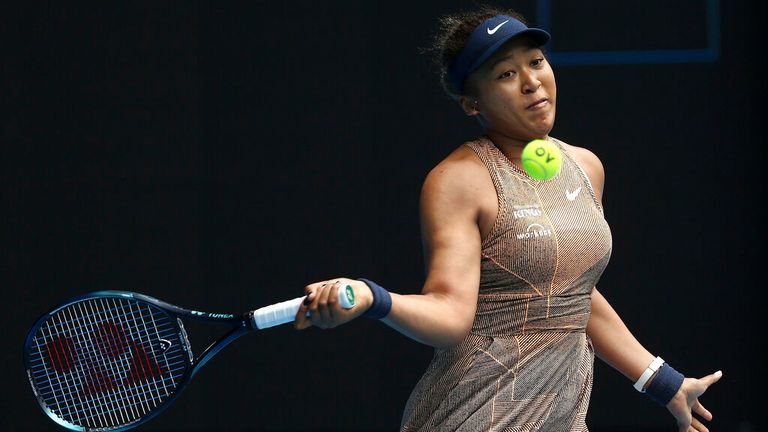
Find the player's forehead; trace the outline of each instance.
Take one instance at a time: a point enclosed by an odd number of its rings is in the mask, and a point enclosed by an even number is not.
[[[542,54],[541,47],[530,38],[525,36],[520,37],[514,38],[507,42],[491,56],[484,66],[488,67],[492,67],[499,63],[504,61],[513,62],[517,60],[526,59],[534,54]]]

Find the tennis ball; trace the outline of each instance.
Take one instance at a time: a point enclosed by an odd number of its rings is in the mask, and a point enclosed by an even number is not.
[[[523,168],[528,175],[537,180],[548,180],[555,176],[561,169],[562,159],[561,153],[557,145],[547,140],[539,139],[531,140],[524,148],[521,157],[521,161]]]

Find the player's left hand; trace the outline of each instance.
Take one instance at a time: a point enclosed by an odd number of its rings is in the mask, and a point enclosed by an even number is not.
[[[700,403],[698,399],[710,386],[718,381],[723,373],[719,371],[699,379],[691,378],[685,378],[681,387],[671,401],[667,404],[667,408],[675,418],[680,432],[709,432],[709,429],[698,419],[693,417],[692,413],[696,413],[704,419],[708,421],[712,420],[712,414]]]

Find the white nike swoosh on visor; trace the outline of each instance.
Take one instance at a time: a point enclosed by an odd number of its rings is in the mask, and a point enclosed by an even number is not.
[[[493,29],[487,28],[487,31],[488,35],[493,35],[498,29],[509,21],[510,20],[506,20],[498,25],[494,28]]]

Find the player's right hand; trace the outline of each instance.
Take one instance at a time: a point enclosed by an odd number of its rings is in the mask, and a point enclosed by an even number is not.
[[[296,329],[301,330],[314,326],[324,329],[332,328],[350,321],[365,312],[372,305],[373,297],[369,287],[364,282],[347,278],[335,278],[310,284],[305,287],[306,299],[299,308],[294,323]],[[355,294],[355,305],[350,309],[345,309],[339,304],[338,295],[339,287],[351,285]]]

